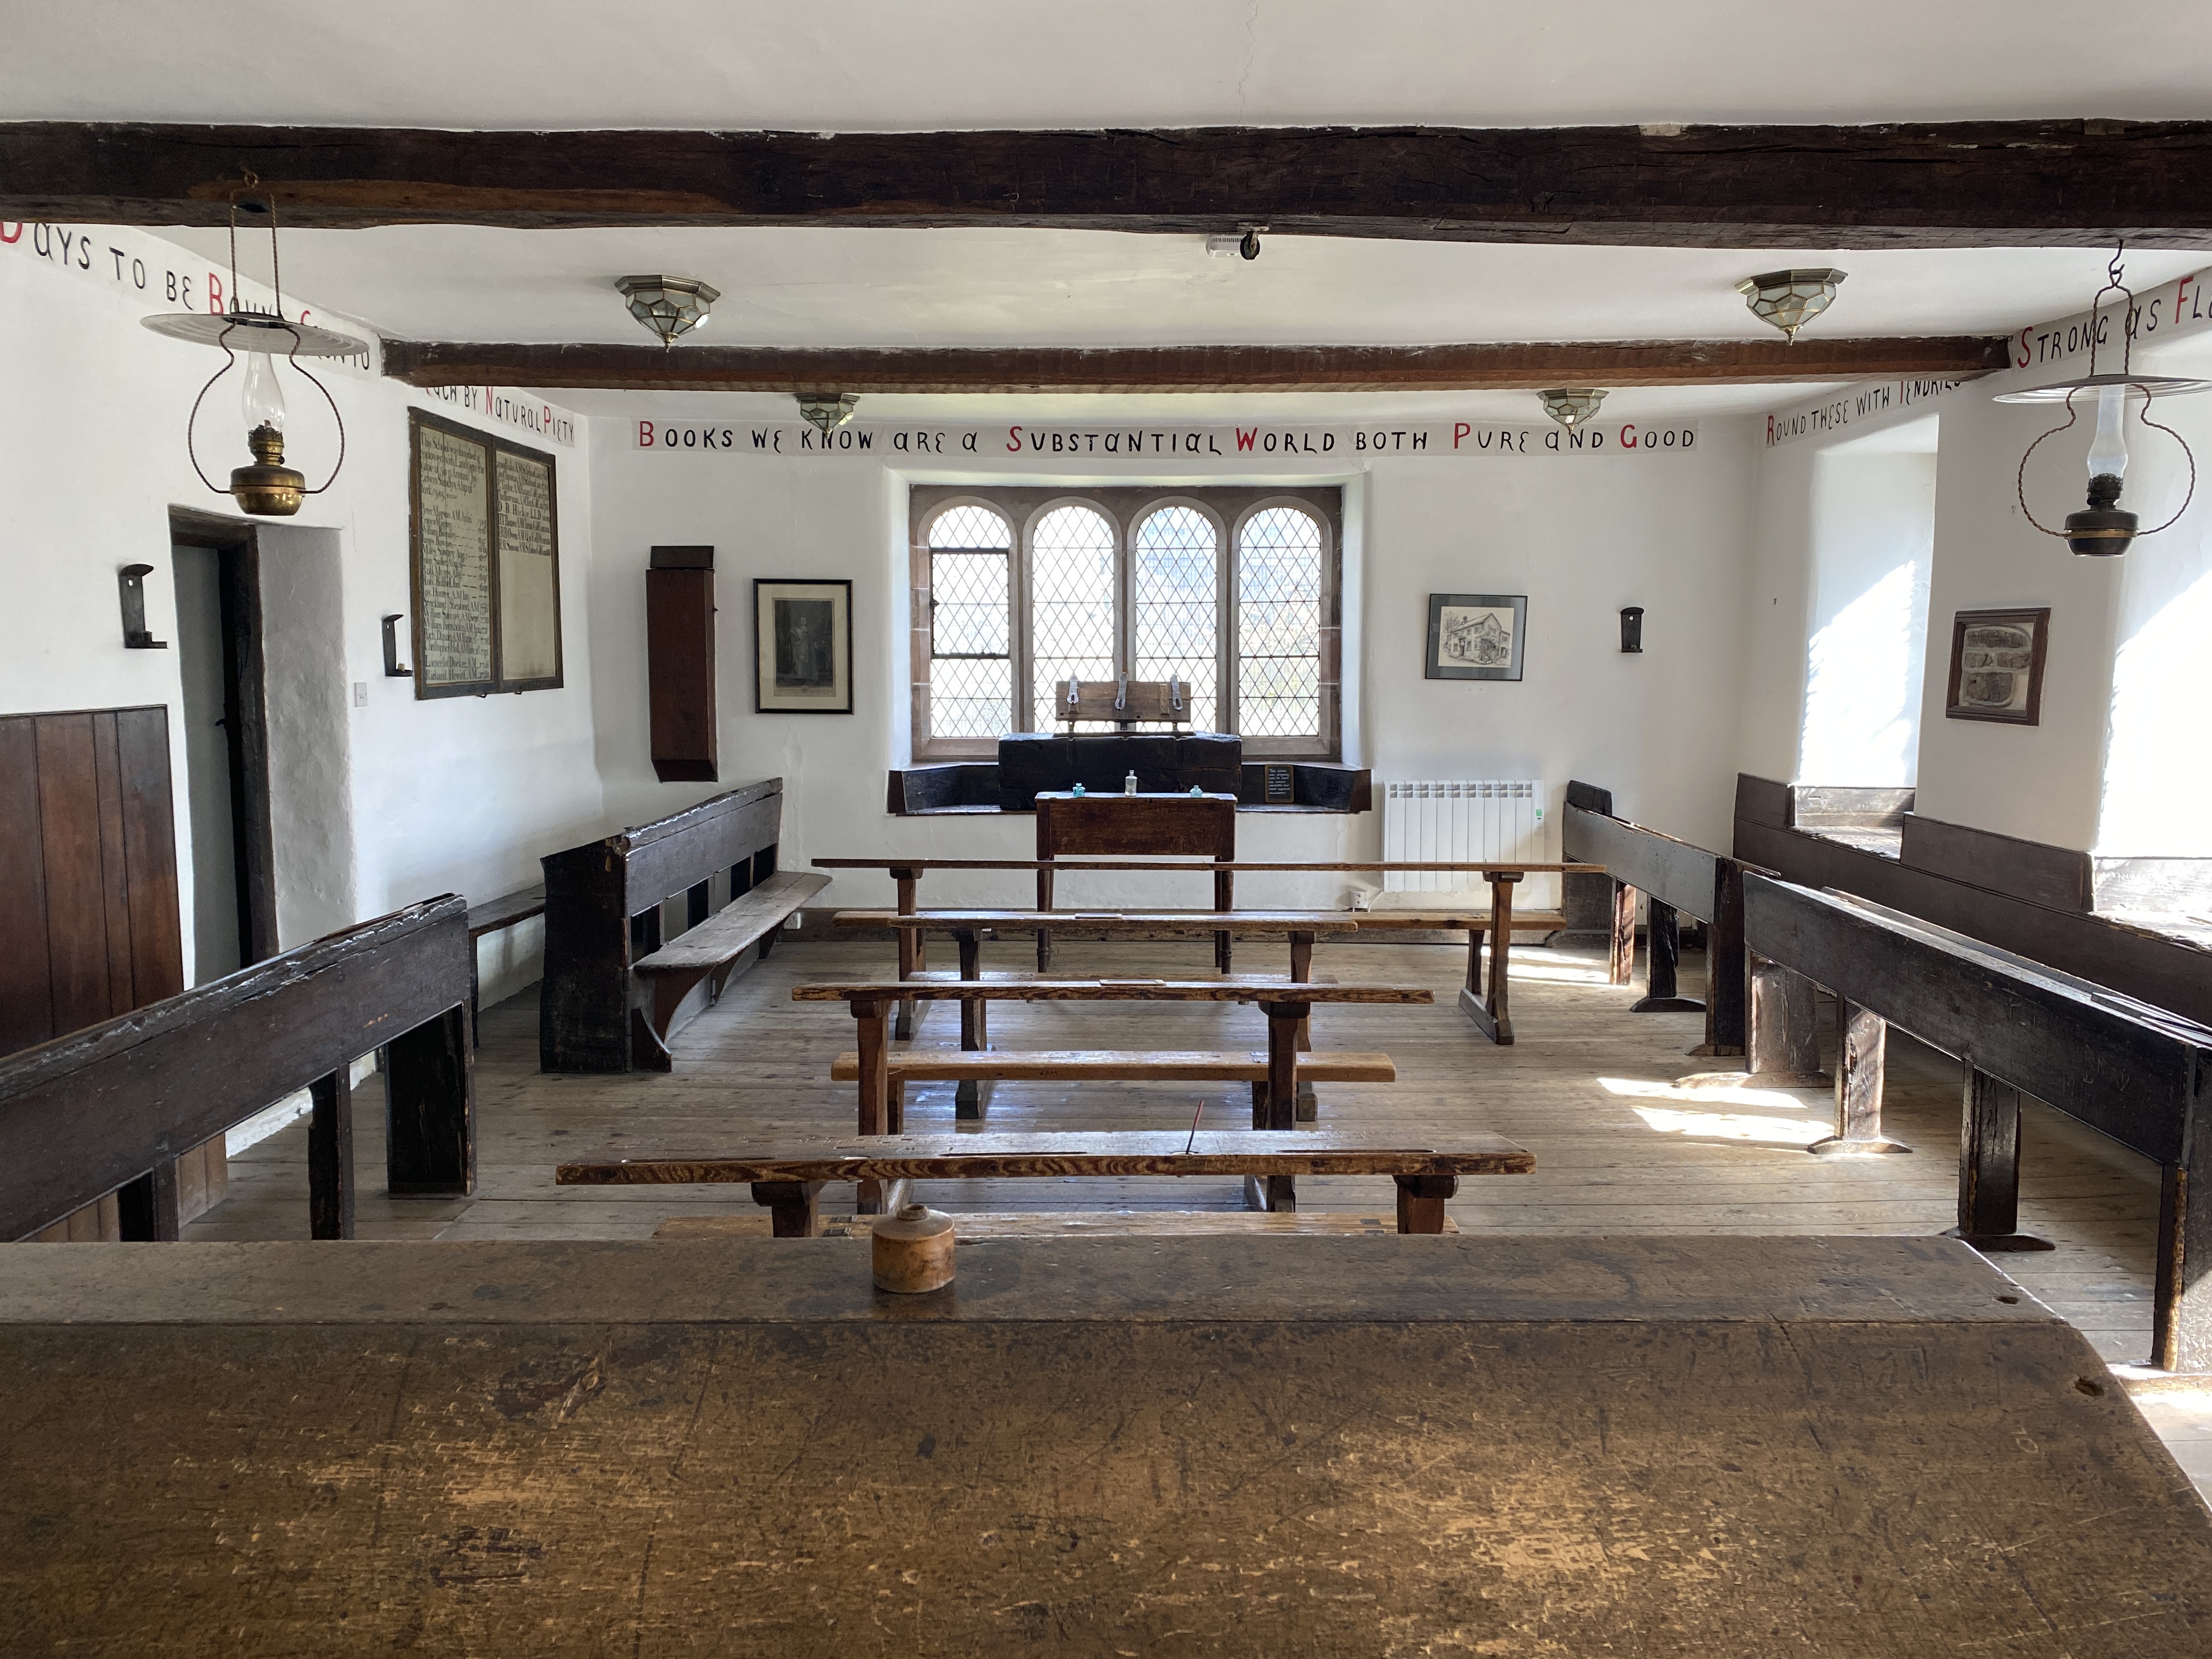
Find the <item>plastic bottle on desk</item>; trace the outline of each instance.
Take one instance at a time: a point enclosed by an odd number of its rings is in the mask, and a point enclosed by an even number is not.
[[[1124,795],[1133,796],[1139,793],[1139,780],[1133,769],[1127,773],[1124,781]]]

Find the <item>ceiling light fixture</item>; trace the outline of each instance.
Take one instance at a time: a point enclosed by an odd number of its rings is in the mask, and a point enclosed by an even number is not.
[[[1834,269],[1795,269],[1753,276],[1736,284],[1753,314],[1780,330],[1793,343],[1798,330],[1829,307],[1847,273]]]
[[[1559,388],[1540,392],[1539,395],[1546,413],[1563,428],[1572,429],[1594,416],[1607,393],[1603,388]]]
[[[803,417],[826,435],[851,419],[859,400],[858,394],[828,392],[800,392],[794,395]]]
[[[2212,390],[2212,380],[2134,374],[2130,368],[2137,315],[2134,295],[2123,282],[2124,240],[2116,246],[2105,283],[2092,301],[2088,374],[2073,380],[1996,396],[1995,402],[2014,404],[2063,401],[2067,421],[2037,437],[2023,455],[2016,478],[2016,495],[2024,515],[2039,532],[2065,540],[2073,553],[2093,557],[2123,555],[2139,535],[2157,534],[2177,521],[2193,497],[2196,477],[2193,453],[2173,428],[2148,419],[2153,399]],[[2030,459],[2043,441],[2070,428],[2076,422],[2075,395],[2085,391],[2095,392],[2096,427],[2086,459],[2089,477],[2086,507],[2068,516],[2062,530],[2053,530],[2037,520],[2025,499],[2025,476]],[[2171,435],[2181,447],[2189,471],[2189,486],[2174,514],[2153,531],[2139,532],[2137,515],[2118,507],[2129,461],[2124,430],[2127,404],[2136,400],[2138,423]],[[2115,291],[2124,296],[2121,368],[2118,374],[2097,372],[2103,329],[2096,311],[2105,295]]]
[[[711,305],[721,296],[717,289],[698,279],[657,275],[634,275],[618,278],[615,286],[624,295],[630,314],[667,347],[672,347],[679,337],[708,323]]]
[[[327,489],[343,467],[346,439],[342,416],[329,390],[299,362],[300,357],[350,357],[367,354],[366,343],[334,331],[290,322],[283,317],[274,198],[253,191],[259,181],[249,170],[242,190],[234,194],[229,212],[231,289],[227,312],[162,313],[142,319],[143,326],[164,336],[222,349],[227,362],[200,390],[187,421],[187,451],[196,472],[213,492],[231,494],[241,510],[253,516],[289,516],[298,514],[305,496]],[[329,402],[338,428],[338,454],[329,477],[311,490],[301,473],[284,463],[285,398],[274,360],[278,355]],[[241,351],[247,360],[241,386],[241,410],[252,463],[232,470],[228,489],[210,479],[198,460],[192,429],[207,392],[234,367]],[[250,220],[266,218],[270,235],[272,313],[246,309],[240,302],[235,237],[241,213]]]

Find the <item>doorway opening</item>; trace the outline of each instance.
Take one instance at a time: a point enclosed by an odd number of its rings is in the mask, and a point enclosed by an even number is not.
[[[208,514],[172,508],[170,529],[177,608],[176,640],[183,695],[186,810],[191,856],[192,982],[200,984],[278,952],[259,552],[255,526]]]

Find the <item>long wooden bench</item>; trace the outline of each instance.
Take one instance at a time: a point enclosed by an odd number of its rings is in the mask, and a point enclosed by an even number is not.
[[[1094,1051],[972,1052],[938,1050],[911,1050],[889,1054],[886,1062],[890,1116],[902,1123],[903,1087],[908,1082],[950,1081],[963,1085],[1000,1081],[1239,1081],[1251,1085],[1255,1128],[1262,1126],[1267,1101],[1267,1057],[1264,1052]],[[1315,1083],[1386,1083],[1396,1080],[1395,1064],[1387,1054],[1302,1050],[1297,1054],[1297,1121],[1312,1121],[1306,1103]],[[836,1056],[831,1071],[832,1081],[857,1081],[860,1073],[858,1051],[845,1051]],[[960,1118],[972,1115],[957,1108]]]
[[[633,963],[632,968],[650,1000],[634,1009],[633,1062],[644,1069],[666,1071],[673,1066],[669,1042],[694,988],[708,981],[707,1005],[719,999],[727,978],[747,951],[757,948],[759,957],[765,959],[786,920],[829,884],[829,878],[805,872],[783,872],[770,876],[672,942]]]
[[[939,979],[802,985],[793,989],[794,1001],[846,1001],[855,1021],[858,1048],[858,1133],[865,1135],[898,1133],[889,1088],[886,1016],[899,1000],[946,1000],[1248,1002],[1258,1004],[1267,1018],[1268,1043],[1267,1127],[1288,1131],[1294,1126],[1300,1032],[1313,1004],[1432,1004],[1434,996],[1428,988],[1292,981],[1231,976],[1210,981],[1184,981],[1148,979],[1067,981],[1037,979],[960,981]]]
[[[2160,1164],[2163,1183],[2155,1254],[2153,1364],[2164,1370],[2212,1373],[2212,1134],[2203,1121],[2212,1108],[2212,1029],[1931,923],[1844,894],[1819,892],[1750,872],[1743,878],[1747,947],[1835,994],[1841,1030],[1835,1082],[1836,1135],[1810,1149],[1832,1156],[1906,1151],[1882,1133],[1881,1109],[1887,1030],[1891,1023],[1965,1063],[1957,1234],[1984,1252],[2051,1248],[2018,1231],[2021,1096],[2035,1097]]]
[[[466,927],[471,945],[470,1027],[472,1045],[479,1042],[478,1024],[480,988],[477,963],[477,946],[483,938],[506,930],[545,913],[545,888],[540,884],[470,906],[466,914]]]
[[[782,780],[769,779],[728,791],[659,820],[543,858],[546,882],[544,975],[540,1000],[540,1064],[551,1073],[617,1073],[666,1064],[665,1046],[651,1022],[636,1013],[643,983],[631,969],[664,945],[664,908],[681,898],[683,927],[693,930],[713,916],[717,887],[735,901],[776,873]]]
[[[1518,874],[1492,872],[1493,903],[1502,908],[1487,912],[1437,909],[1370,909],[1357,913],[1361,932],[1376,933],[1400,931],[1467,932],[1468,941],[1467,978],[1458,998],[1461,1009],[1492,1042],[1505,1047],[1516,1042],[1510,1013],[1510,959],[1513,933],[1523,931],[1554,932],[1565,927],[1566,919],[1559,912],[1515,912],[1511,903],[1513,884],[1522,879]],[[1490,944],[1486,975],[1483,952],[1486,937]]]
[[[1096,1177],[1237,1176],[1263,1187],[1270,1212],[1295,1209],[1293,1182],[1298,1175],[1389,1175],[1398,1186],[1397,1214],[1401,1233],[1441,1232],[1447,1200],[1462,1176],[1529,1173],[1535,1161],[1528,1151],[1486,1132],[1461,1134],[1446,1146],[1378,1148],[1353,1135],[1328,1132],[1290,1131],[1256,1136],[1240,1133],[963,1134],[793,1140],[758,1156],[640,1158],[563,1164],[556,1170],[557,1184],[576,1186],[750,1183],[756,1202],[771,1210],[776,1237],[810,1237],[819,1231],[818,1193],[827,1182]]]
[[[473,1191],[476,1165],[472,1047],[467,1035],[471,949],[463,899],[447,895],[334,933],[189,991],[0,1059],[0,1240],[21,1239],[119,1188],[125,1240],[174,1240],[179,1235],[176,1149],[198,1146],[300,1090],[310,1092],[307,1206],[314,1239],[354,1237],[351,1062],[376,1050],[385,1097],[387,1190],[397,1195],[463,1195]]]

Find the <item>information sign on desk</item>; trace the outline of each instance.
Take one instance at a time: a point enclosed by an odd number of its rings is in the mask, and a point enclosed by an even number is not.
[[[552,456],[418,411],[411,416],[410,530],[416,696],[432,698],[557,688],[562,684],[555,464]]]

